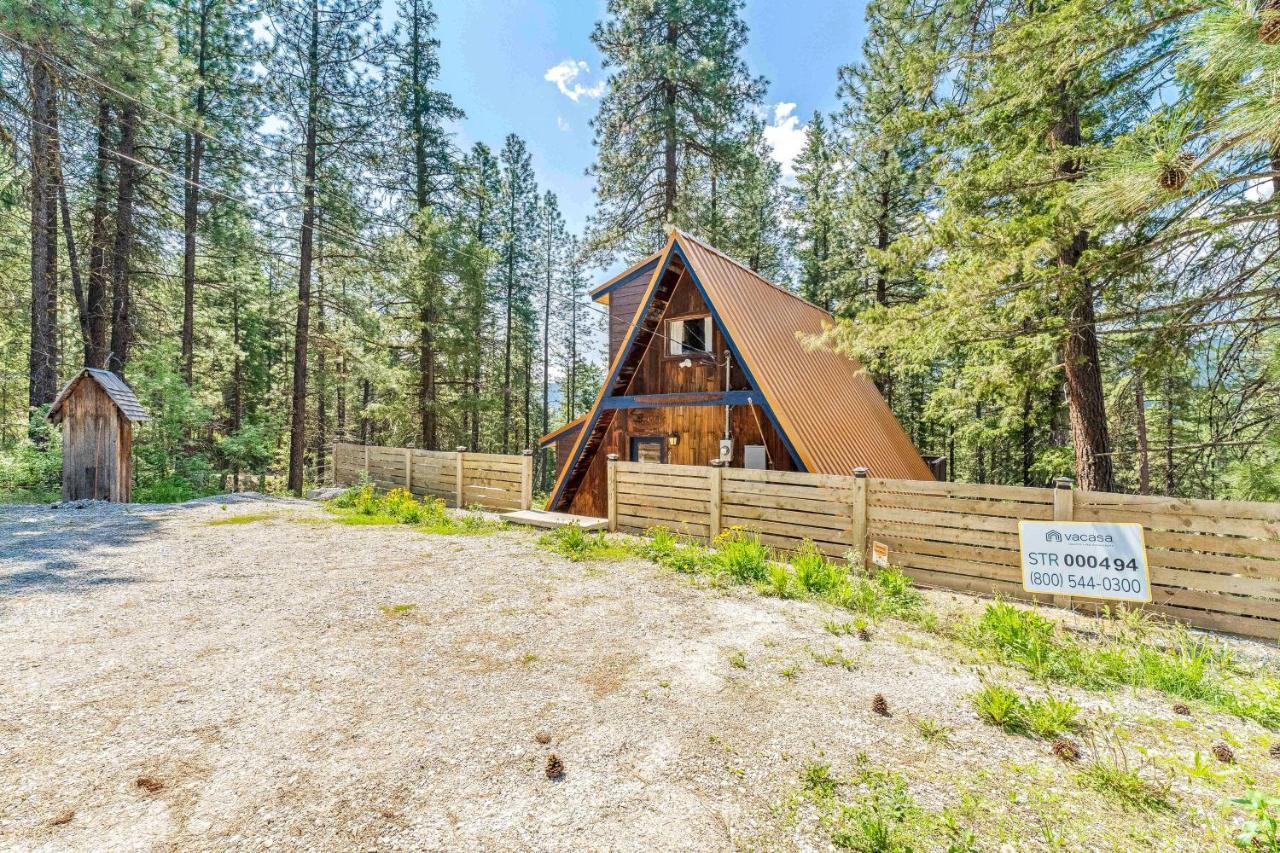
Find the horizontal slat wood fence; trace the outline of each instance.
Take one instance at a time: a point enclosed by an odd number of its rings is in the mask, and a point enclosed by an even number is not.
[[[391,448],[336,442],[334,449],[334,482],[339,485],[348,485],[367,480],[384,489],[406,488],[415,495],[438,497],[457,507],[477,506],[500,511],[529,509],[532,496],[532,454],[516,455],[421,450],[408,448]]]
[[[1280,504],[1125,495],[1074,490],[1066,480],[1051,488],[977,485],[627,462],[610,460],[610,527],[636,533],[658,525],[704,540],[733,525],[757,530],[763,542],[781,550],[794,550],[807,538],[829,557],[861,556],[871,539],[889,546],[890,561],[923,585],[1017,599],[1092,606],[1090,601],[1031,596],[1022,589],[1018,533],[1018,520],[1062,520],[1141,523],[1144,528],[1152,588],[1152,610],[1199,627],[1271,639],[1280,638]]]

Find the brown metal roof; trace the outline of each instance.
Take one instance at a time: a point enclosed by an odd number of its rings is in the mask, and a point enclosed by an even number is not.
[[[134,393],[120,377],[109,371],[91,368],[85,368],[64,387],[52,404],[47,417],[50,421],[58,419],[64,402],[79,383],[86,379],[93,379],[107,394],[124,415],[133,423],[150,420],[150,416],[137,399]]]
[[[801,339],[820,334],[834,323],[831,315],[772,283],[692,236],[679,231],[677,240],[718,319],[808,471],[815,473],[847,474],[860,465],[876,477],[933,480],[930,470],[858,361],[824,347],[810,349]]]

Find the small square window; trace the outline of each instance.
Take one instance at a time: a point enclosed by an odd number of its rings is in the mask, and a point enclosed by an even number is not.
[[[712,322],[710,316],[669,320],[667,326],[668,354],[674,356],[711,353],[712,343]]]

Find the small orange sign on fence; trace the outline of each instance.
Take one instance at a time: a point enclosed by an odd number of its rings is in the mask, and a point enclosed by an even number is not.
[[[872,541],[871,546],[871,560],[874,565],[886,568],[889,564],[889,549],[887,544],[879,541]]]

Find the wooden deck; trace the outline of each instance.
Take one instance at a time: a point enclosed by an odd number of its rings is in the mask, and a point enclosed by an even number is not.
[[[606,529],[608,525],[608,519],[531,509],[504,513],[501,517],[509,523],[544,528],[556,528],[574,525],[578,526],[587,531],[593,531]]]

